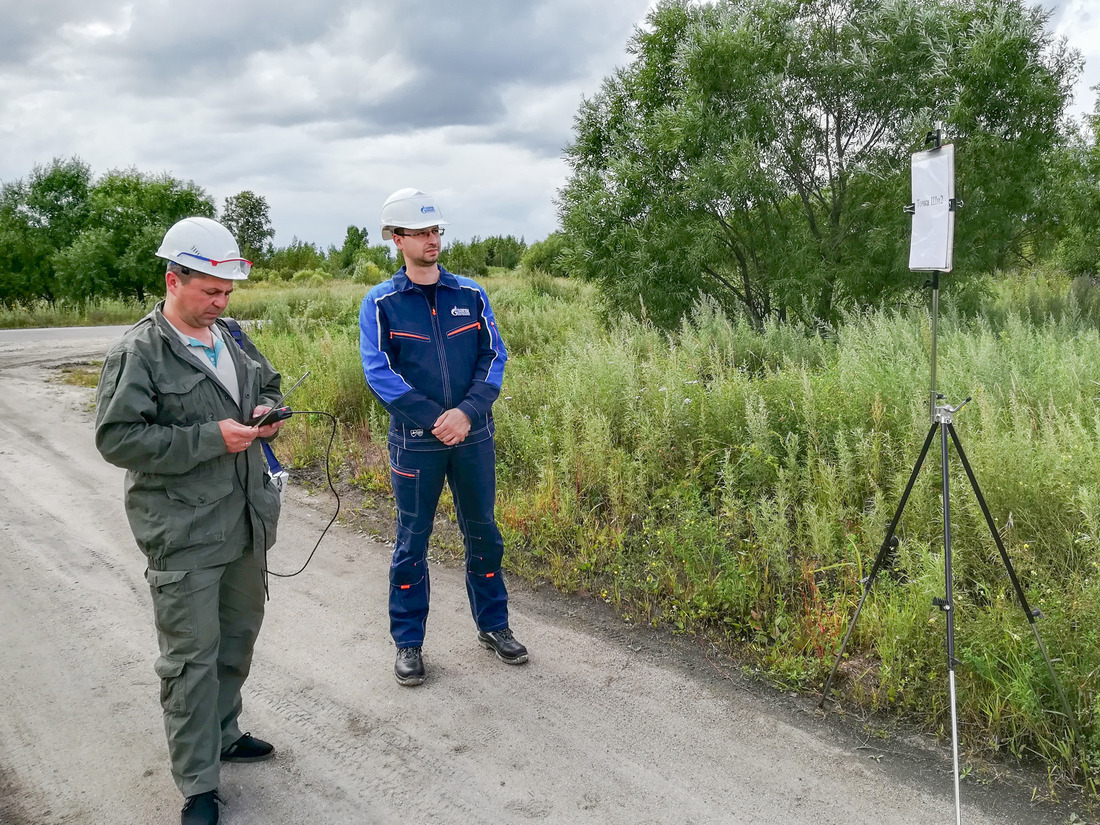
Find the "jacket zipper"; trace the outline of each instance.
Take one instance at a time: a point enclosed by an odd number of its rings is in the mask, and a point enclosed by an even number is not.
[[[443,343],[443,338],[439,324],[436,309],[428,301],[427,297],[420,293],[424,298],[429,307],[434,332],[437,345],[437,351],[441,367],[441,376],[443,383],[444,400],[446,409],[451,409],[453,405],[449,380],[449,375]],[[438,286],[437,288],[437,304],[438,302]]]

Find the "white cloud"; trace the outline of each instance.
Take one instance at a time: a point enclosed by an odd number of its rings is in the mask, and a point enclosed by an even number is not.
[[[1077,49],[1084,59],[1084,70],[1075,88],[1074,99],[1070,108],[1071,114],[1077,115],[1092,113],[1099,93],[1093,88],[1100,84],[1100,8],[1095,0],[1052,0],[1044,4],[1053,11],[1052,16],[1053,31],[1056,37],[1065,37],[1071,47]]]

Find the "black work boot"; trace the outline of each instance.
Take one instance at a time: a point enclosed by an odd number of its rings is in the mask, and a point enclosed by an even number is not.
[[[181,812],[181,825],[216,825],[219,821],[219,809],[218,804],[221,800],[216,790],[214,790],[187,797]]]
[[[416,686],[424,682],[426,675],[422,657],[422,650],[420,646],[398,649],[394,669],[395,677],[399,684],[406,686]]]
[[[262,740],[252,737],[250,733],[245,733],[231,745],[221,751],[220,757],[222,762],[256,762],[268,759],[273,756],[274,749],[272,745]]]
[[[498,658],[506,663],[516,665],[522,664],[528,661],[528,651],[522,644],[517,641],[510,629],[506,628],[497,631],[487,632],[479,631],[477,638],[480,644],[487,649],[494,650]]]

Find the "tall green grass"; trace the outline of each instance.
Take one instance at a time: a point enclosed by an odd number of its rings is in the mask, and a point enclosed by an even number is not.
[[[594,294],[582,285],[537,275],[488,278],[486,285],[512,357],[496,412],[500,486],[498,511],[513,572],[601,596],[633,620],[717,637],[786,686],[819,690],[929,427],[930,317],[921,306],[853,315],[829,332],[774,325],[760,332],[704,302],[674,335],[626,319],[608,331],[598,325]],[[1056,774],[1095,786],[1100,754],[1100,502],[1100,340],[1094,291],[1052,279],[990,282],[945,305],[939,324],[939,388],[952,403],[974,398],[956,417],[957,429],[990,506],[1001,525],[1012,519],[1004,538],[1032,605],[1044,611],[1039,627],[1088,741],[1074,744],[1024,616],[961,468],[952,456],[952,518],[959,712],[967,748],[1043,757]],[[944,618],[931,599],[944,593],[938,437],[904,514],[896,560],[879,578],[854,634],[838,687],[850,700],[895,711],[938,731],[948,719]],[[256,335],[261,346],[290,375],[309,363],[322,375],[305,396],[312,405],[341,411],[348,475],[375,492],[388,484],[384,455],[385,416],[363,387],[353,316],[357,301],[321,324],[303,320],[296,311]],[[316,457],[316,425],[301,422],[298,431],[304,460]]]
[[[512,357],[498,404],[499,516],[512,572],[601,596],[633,621],[708,634],[783,684],[810,692],[821,687],[929,427],[930,317],[919,304],[851,315],[833,330],[773,326],[760,331],[705,302],[671,335],[627,319],[605,330],[591,288],[530,272],[484,279]],[[952,452],[951,493],[959,712],[965,748],[1045,759],[1056,779],[1071,778],[1096,793],[1100,760],[1100,389],[1100,297],[1092,284],[1048,276],[978,281],[945,300],[939,326],[938,388],[952,404],[972,397],[954,421],[1032,606],[1043,611],[1038,625],[1086,740],[1073,742],[1054,688],[961,467]],[[851,701],[891,710],[938,732],[949,719],[943,615],[931,601],[944,593],[938,438],[904,512],[894,564],[879,576],[853,637],[837,688]],[[233,295],[232,314],[265,320],[252,337],[289,379],[312,370],[293,406],[335,412],[341,422],[337,459],[344,477],[375,494],[389,489],[385,445],[387,417],[365,388],[358,356],[357,311],[365,286],[338,283],[319,288],[253,287]],[[295,417],[278,440],[280,456],[298,466],[318,461],[328,440],[324,420]]]
[[[42,300],[11,306],[0,305],[0,329],[13,328],[30,328],[121,325],[132,323],[148,312],[157,303],[155,298],[145,302],[113,300],[98,300],[79,304],[61,301],[52,303]]]
[[[239,282],[235,287],[227,314],[242,320],[273,318],[277,321],[315,321],[348,323],[353,319],[359,301],[367,288],[362,285],[344,280],[315,283],[290,284],[280,281]],[[42,300],[6,307],[0,304],[0,328],[21,328],[116,325],[133,323],[149,312],[162,296],[153,296],[142,302],[134,300],[100,299],[81,303],[64,301],[52,302]]]

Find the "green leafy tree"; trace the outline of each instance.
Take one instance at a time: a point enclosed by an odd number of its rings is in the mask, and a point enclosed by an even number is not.
[[[300,240],[295,236],[287,246],[278,248],[272,248],[267,255],[264,264],[265,269],[271,272],[273,276],[285,280],[291,279],[295,273],[305,270],[322,270],[327,268],[327,263],[325,255],[315,244]]]
[[[488,274],[488,266],[484,248],[481,244],[479,238],[475,237],[470,242],[456,241],[449,243],[443,248],[439,257],[439,263],[449,271],[471,277],[482,277]]]
[[[440,256],[440,262],[451,271],[470,276],[485,276],[489,267],[500,267],[512,269],[519,265],[526,247],[526,242],[513,236],[493,236],[483,239],[476,236],[469,242],[456,241],[446,245]]]
[[[368,246],[369,234],[367,228],[360,228],[353,225],[347,227],[345,239],[342,246],[338,249],[334,246],[330,246],[328,256],[329,264],[334,274],[349,275],[354,268],[358,253]]]
[[[523,239],[518,239],[513,236],[491,236],[480,242],[483,249],[487,266],[513,269],[518,266],[527,247]]]
[[[0,186],[0,303],[9,304],[37,299],[53,300],[54,295],[53,271],[50,259],[54,252],[71,244],[82,229],[88,218],[91,169],[76,157],[66,160],[56,158],[47,166],[36,166],[26,181],[19,180]]]
[[[56,290],[59,297],[80,303],[99,297],[113,296],[117,294],[115,279],[117,272],[118,256],[111,231],[103,227],[87,228],[77,236],[73,243],[56,253],[52,260],[56,273]],[[146,262],[147,269],[156,269],[152,258]]]
[[[362,262],[370,262],[377,266],[381,271],[391,273],[395,270],[396,265],[394,248],[387,244],[374,244],[376,245],[365,246],[356,253],[355,263],[356,267]]]
[[[521,262],[522,266],[530,270],[539,270],[558,277],[567,277],[569,273],[565,263],[567,250],[567,238],[564,232],[557,231],[550,234],[546,239],[534,243],[529,246],[522,256]]]
[[[598,283],[610,307],[641,313],[666,326],[675,325],[703,292],[731,310],[743,310],[757,324],[791,315],[833,319],[840,307],[875,302],[918,283],[907,269],[909,220],[900,209],[909,199],[909,159],[934,121],[942,121],[957,150],[957,193],[966,205],[957,222],[956,267],[987,270],[1017,259],[1035,222],[1048,169],[1042,158],[1060,141],[1059,122],[1080,61],[1045,30],[1046,13],[1013,0],[721,0],[712,4],[662,0],[630,43],[633,62],[606,79],[599,93],[580,107],[567,157],[573,171],[559,201],[572,272]]]
[[[236,195],[226,198],[221,221],[235,237],[241,250],[242,256],[253,261],[264,261],[270,241],[274,238],[275,232],[271,225],[268,205],[264,197],[245,189]]]
[[[1057,244],[1054,256],[1058,263],[1072,275],[1094,277],[1100,274],[1100,97],[1098,97],[1094,115],[1087,119],[1088,125],[1074,132],[1070,144],[1055,156],[1057,188],[1051,198],[1057,202],[1060,221]]]
[[[90,191],[85,225],[72,242],[54,253],[50,260],[55,273],[55,297],[81,302],[103,297],[144,299],[148,296],[162,294],[164,287],[164,268],[154,255],[167,228],[180,219],[191,216],[214,217],[214,201],[194,183],[180,181],[167,174],[151,175],[131,169],[109,172],[96,182]]]

